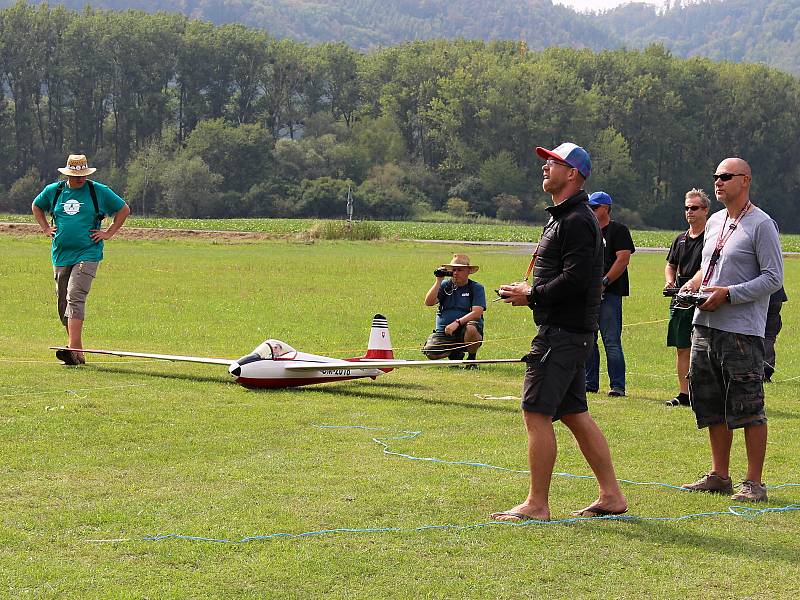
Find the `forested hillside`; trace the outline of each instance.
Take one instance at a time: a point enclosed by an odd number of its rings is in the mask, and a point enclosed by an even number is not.
[[[266,32],[237,25],[216,26],[177,15],[92,11],[82,14],[21,3],[0,12],[0,140],[5,156],[0,165],[0,210],[26,212],[43,182],[54,180],[68,153],[83,151],[100,170],[97,177],[125,195],[135,212],[188,217],[239,216],[342,216],[349,188],[359,217],[406,219],[436,211],[532,220],[543,218],[540,163],[532,151],[536,145],[553,146],[568,138],[588,147],[595,166],[586,188],[607,190],[617,199],[617,213],[632,226],[680,227],[683,193],[693,187],[712,188],[711,174],[722,157],[739,154],[754,166],[754,199],[780,222],[784,231],[800,231],[800,213],[793,205],[800,192],[800,166],[791,158],[800,154],[800,82],[789,75],[761,66],[676,58],[659,45],[640,51],[594,51],[563,48],[532,51],[519,42],[445,41],[414,42],[361,54],[341,42],[313,45],[272,38]]]
[[[714,59],[764,63],[800,75],[800,0],[699,0],[684,6],[678,5],[657,15],[654,7],[642,4],[624,5],[599,17],[596,23],[605,28],[614,37],[622,41],[629,47],[642,47],[654,43],[661,43],[680,56],[702,56]]]
[[[543,49],[552,45],[606,47],[614,44],[606,33],[588,19],[561,5],[554,5],[551,0],[457,0],[328,0],[323,2],[306,0],[91,0],[66,0],[62,3],[69,9],[81,9],[86,6],[118,10],[133,9],[182,13],[188,16],[221,24],[235,22],[262,29],[275,37],[315,43],[330,41],[344,42],[352,47],[363,50],[399,44],[406,41],[432,39],[525,40],[532,49]],[[0,0],[0,5],[13,4],[13,0]]]
[[[660,43],[679,56],[703,56],[715,59],[764,63],[800,75],[800,0],[670,0],[667,10],[657,12],[654,6],[635,2],[598,15],[578,14],[549,0],[399,0],[147,0],[62,0],[67,9],[80,9],[88,5],[100,8],[174,12],[220,24],[236,22],[265,30],[273,37],[316,43],[330,41],[343,42],[357,49],[365,50],[394,45],[413,40],[436,39],[524,40],[530,49],[542,49],[554,45],[594,49],[643,48],[652,43]],[[14,0],[0,0],[0,6],[12,5]]]

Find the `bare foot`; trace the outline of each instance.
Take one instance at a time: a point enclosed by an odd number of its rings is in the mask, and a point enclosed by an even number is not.
[[[549,511],[549,507],[535,507],[526,503],[524,503],[505,511],[493,513],[489,516],[494,520],[504,522],[521,522],[531,520],[549,521],[550,517]]]

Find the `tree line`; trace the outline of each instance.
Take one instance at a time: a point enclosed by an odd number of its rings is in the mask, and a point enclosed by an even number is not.
[[[784,231],[800,231],[800,215],[791,204],[800,187],[800,168],[793,159],[800,146],[800,85],[792,76],[761,66],[676,58],[658,44],[642,51],[530,50],[523,42],[441,41],[413,42],[361,54],[342,43],[312,45],[275,38],[240,25],[216,26],[177,15],[87,10],[82,13],[21,2],[0,12],[0,138],[6,159],[0,163],[0,210],[26,212],[43,182],[52,181],[68,153],[85,153],[100,171],[97,177],[124,195],[136,213],[187,217],[296,216],[342,217],[347,196],[351,193],[358,218],[408,219],[442,211],[460,216],[481,215],[510,220],[541,220],[545,201],[534,147],[573,139],[591,151],[595,168],[586,188],[610,192],[617,202],[616,214],[633,226],[680,228],[682,195],[692,187],[712,188],[711,173],[723,157],[740,154],[754,167],[754,200],[778,220]]]

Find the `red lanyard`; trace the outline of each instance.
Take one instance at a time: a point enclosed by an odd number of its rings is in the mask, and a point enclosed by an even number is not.
[[[736,230],[741,220],[749,209],[751,205],[749,200],[734,221],[726,228],[728,217],[726,210],[725,220],[719,232],[715,246],[704,278],[702,284],[703,287],[707,286],[712,276],[724,246],[728,240]]]

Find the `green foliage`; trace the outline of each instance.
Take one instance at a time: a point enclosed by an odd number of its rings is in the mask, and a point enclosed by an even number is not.
[[[32,168],[51,174],[69,152],[84,152],[99,169],[98,178],[125,192],[136,213],[183,216],[341,216],[341,181],[350,182],[361,217],[396,219],[443,210],[450,197],[466,200],[470,218],[501,216],[535,222],[549,199],[540,191],[540,163],[532,150],[573,139],[591,152],[595,170],[585,187],[611,192],[631,223],[652,227],[682,228],[681,202],[686,189],[711,186],[710,174],[724,156],[743,155],[754,169],[753,198],[788,231],[800,231],[800,215],[791,202],[800,192],[800,169],[785,167],[785,157],[800,154],[800,81],[767,67],[677,58],[665,43],[637,50],[592,51],[553,47],[539,52],[520,42],[467,40],[416,41],[360,54],[339,41],[310,46],[233,24],[219,26],[174,15],[90,10],[82,13],[19,2],[0,12],[0,139],[9,159],[0,165],[0,188],[9,188]],[[540,43],[570,42],[553,28],[570,23],[570,37],[580,32],[584,17],[545,2],[503,3],[492,18],[469,22],[479,28],[514,15],[515,40],[535,32]],[[390,6],[365,0],[342,0],[343,5],[368,19],[394,11],[430,32],[459,26],[458,10],[486,11],[477,1],[446,8],[442,2],[409,0]],[[333,4],[277,4],[290,11],[274,17],[285,22],[292,9],[311,11],[330,25],[338,21]],[[671,5],[664,18],[713,9],[715,2],[681,8]],[[770,14],[792,16],[781,4],[772,2]],[[232,13],[244,14],[246,5],[225,5]],[[524,29],[546,17],[548,28]],[[209,188],[193,190],[191,181],[209,183]],[[207,179],[195,157],[217,178]],[[186,178],[181,173],[188,166],[198,177]],[[228,12],[203,4],[218,17]],[[783,27],[774,34],[791,38]]]
[[[37,169],[31,168],[24,176],[13,183],[8,191],[0,196],[0,210],[9,212],[30,213],[33,200],[42,190],[43,184],[41,177]]]
[[[374,222],[366,221],[356,221],[351,223],[346,221],[325,221],[320,223],[315,224],[306,234],[309,238],[314,239],[319,238],[329,240],[358,240],[362,241],[373,240],[381,239],[381,229],[380,225]]]
[[[500,194],[491,200],[496,205],[496,217],[501,220],[507,221],[516,220],[522,220],[524,216],[523,211],[523,203],[517,196],[506,194]]]
[[[169,163],[159,177],[164,190],[164,212],[169,215],[186,215],[192,218],[218,217],[222,207],[216,202],[219,198],[219,187],[222,182],[222,176],[211,171],[201,158],[196,156],[192,157],[183,154],[179,154],[176,159]]]
[[[519,195],[525,193],[530,189],[525,172],[518,165],[513,153],[509,151],[503,151],[485,161],[480,168],[480,178],[485,190],[494,195],[502,194]]]
[[[184,151],[188,157],[199,156],[211,170],[222,177],[222,186],[229,190],[241,192],[248,190],[251,186],[269,176],[271,139],[268,133],[259,124],[246,124],[233,126],[220,119],[201,121],[187,138]]]
[[[352,185],[350,181],[334,179],[330,177],[321,177],[313,180],[305,179],[301,182],[298,190],[299,196],[296,211],[298,215],[305,216],[331,218],[340,217],[346,215],[347,194]]]

